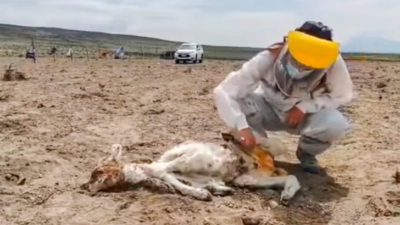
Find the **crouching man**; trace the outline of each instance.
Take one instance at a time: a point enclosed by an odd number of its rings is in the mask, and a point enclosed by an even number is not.
[[[346,65],[339,51],[339,44],[332,41],[332,31],[326,26],[319,22],[308,21],[293,31],[289,31],[284,42],[274,44],[248,61],[238,70],[230,73],[214,90],[214,96],[219,115],[228,126],[237,130],[243,147],[251,149],[255,144],[254,135],[266,135],[266,131],[286,131],[290,133],[300,135],[299,143],[296,154],[304,171],[315,174],[325,175],[327,170],[318,165],[316,156],[324,152],[348,129],[349,125],[345,117],[338,111],[338,107],[351,101],[353,85]]]

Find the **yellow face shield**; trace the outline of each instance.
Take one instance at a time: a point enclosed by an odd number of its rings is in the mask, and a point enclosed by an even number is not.
[[[339,53],[339,45],[338,43],[322,39],[297,31],[290,31],[287,37],[288,46],[288,50],[292,57],[297,61],[303,65],[311,68],[318,69],[323,69],[329,67],[336,59]]]

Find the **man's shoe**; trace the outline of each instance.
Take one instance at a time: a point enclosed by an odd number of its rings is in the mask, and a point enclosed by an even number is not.
[[[304,171],[309,173],[323,176],[327,175],[325,168],[324,168],[319,165],[317,160],[315,156],[305,152],[302,149],[298,148],[296,152],[296,155],[300,162],[300,164],[302,168]]]

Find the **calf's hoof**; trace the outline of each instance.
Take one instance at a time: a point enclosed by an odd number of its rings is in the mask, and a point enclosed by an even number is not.
[[[212,195],[217,196],[225,196],[232,195],[233,193],[233,189],[229,187],[223,187],[225,186],[217,187],[211,185],[209,185],[205,187]]]
[[[195,195],[193,197],[198,200],[207,201],[211,201],[212,199],[212,195],[209,191],[204,189],[200,189],[198,193]]]
[[[213,195],[218,196],[228,196],[233,194],[233,189],[220,189],[218,190],[214,190],[212,193]]]
[[[284,189],[282,191],[280,200],[281,204],[287,206],[301,188],[300,184],[297,178],[293,175],[289,175],[287,178]]]
[[[282,195],[280,200],[280,204],[284,206],[288,206],[290,203],[291,198],[287,197],[289,196],[284,196]]]

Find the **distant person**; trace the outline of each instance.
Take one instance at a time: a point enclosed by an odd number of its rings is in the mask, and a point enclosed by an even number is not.
[[[301,136],[299,142],[296,154],[304,171],[315,174],[325,175],[327,170],[318,165],[316,156],[324,152],[348,129],[349,125],[346,119],[337,109],[340,105],[348,103],[352,100],[352,82],[346,65],[339,51],[339,44],[332,41],[332,30],[319,22],[308,21],[298,28],[288,33],[283,42],[274,44],[258,54],[248,61],[238,70],[230,73],[214,90],[214,95],[219,115],[229,127],[237,129],[241,143],[246,148],[252,148],[255,144],[254,135],[262,135],[267,137],[266,131],[284,131]]]

